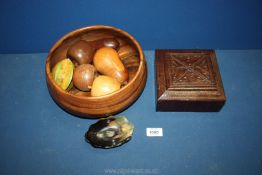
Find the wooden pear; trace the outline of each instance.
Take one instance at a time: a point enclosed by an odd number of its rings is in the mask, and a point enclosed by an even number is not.
[[[112,48],[106,47],[104,47],[97,50],[94,56],[93,63],[96,68],[99,72],[103,74],[111,77],[122,83],[126,82],[128,79],[128,71],[123,64],[120,59],[116,50]]]

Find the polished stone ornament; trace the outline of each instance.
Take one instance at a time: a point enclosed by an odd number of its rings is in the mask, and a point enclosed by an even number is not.
[[[94,124],[91,125],[85,135],[85,140],[93,146],[99,148],[113,148],[121,145],[127,142],[131,139],[133,133],[134,125],[128,121],[129,120],[125,117],[110,117],[106,118],[103,118]]]

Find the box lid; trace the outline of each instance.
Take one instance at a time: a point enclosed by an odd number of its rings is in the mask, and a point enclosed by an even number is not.
[[[225,103],[226,99],[222,82],[216,58],[215,50],[165,50],[157,49],[155,53],[156,58],[155,60],[156,70],[157,98],[156,111],[219,111]]]

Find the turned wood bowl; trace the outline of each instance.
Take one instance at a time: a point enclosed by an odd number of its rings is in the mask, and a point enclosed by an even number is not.
[[[89,26],[91,27],[86,27],[75,30],[65,35],[55,43],[49,52],[46,62],[45,68],[47,85],[51,96],[57,104],[70,113],[79,116],[89,118],[95,118],[104,117],[118,113],[130,106],[140,95],[142,92],[146,83],[147,73],[146,61],[140,44],[128,33],[120,29],[109,26]],[[56,84],[51,75],[52,69],[56,63],[67,57],[67,51],[73,44],[80,40],[84,40],[92,44],[108,38],[114,38],[120,43],[117,51],[122,62],[130,74],[127,83],[118,90],[112,93],[106,95],[94,97],[90,92],[83,92],[74,87],[69,90],[64,90]]]

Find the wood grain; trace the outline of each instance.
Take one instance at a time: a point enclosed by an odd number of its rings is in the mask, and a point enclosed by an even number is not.
[[[64,109],[72,114],[88,118],[94,118],[103,117],[117,113],[123,110],[131,105],[140,95],[143,90],[146,83],[147,75],[146,61],[141,47],[139,44],[131,35],[124,31],[114,27],[106,26],[90,26],[92,27],[87,27],[76,30],[69,33],[64,36],[54,44],[49,53],[46,62],[46,68],[45,66],[47,85],[50,93],[55,102],[59,105]],[[57,86],[51,76],[51,72],[50,71],[57,62],[65,57],[67,51],[70,46],[80,39],[89,42],[94,42],[104,38],[114,38],[120,42],[120,48],[123,44],[126,45],[130,45],[132,54],[130,54],[130,58],[126,58],[126,59],[135,59],[133,62],[138,63],[140,64],[131,64],[130,68],[132,77],[126,84],[117,91],[110,94],[98,97],[91,97],[89,93],[78,92],[74,87],[71,92],[68,92],[63,90]],[[133,52],[136,52],[136,57],[133,58]],[[133,60],[129,60],[128,64],[132,63]]]
[[[222,82],[218,66],[217,64],[215,52],[212,50],[156,50],[156,64],[157,98],[157,111],[219,111],[225,103],[226,99]]]

